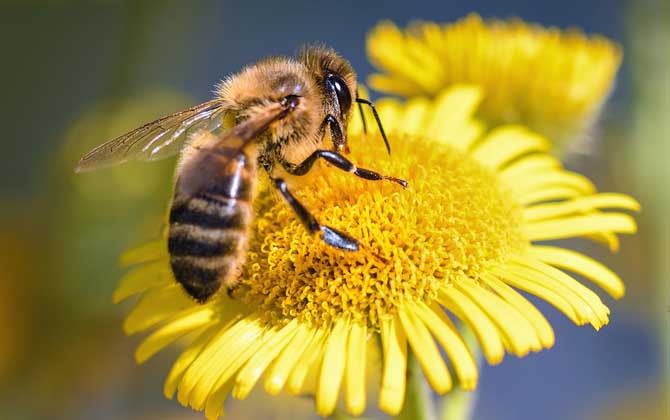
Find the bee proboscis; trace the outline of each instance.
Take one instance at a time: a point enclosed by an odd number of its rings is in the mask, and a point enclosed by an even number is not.
[[[205,302],[223,286],[230,291],[239,281],[240,272],[245,261],[257,182],[258,172],[265,173],[307,229],[330,246],[349,251],[359,251],[359,241],[345,233],[320,223],[291,193],[284,177],[305,175],[319,158],[336,167],[368,180],[389,180],[406,187],[407,183],[400,179],[357,167],[339,152],[347,150],[347,127],[352,114],[352,104],[365,105],[370,105],[389,153],[390,147],[373,103],[358,97],[355,73],[350,64],[331,49],[323,46],[310,46],[302,49],[297,58],[275,57],[262,60],[225,79],[217,88],[217,98],[207,102],[148,123],[97,147],[82,157],[76,170],[83,172],[133,159],[154,160],[181,153],[175,172],[175,189],[169,217],[168,250],[172,272],[187,293],[199,302]]]

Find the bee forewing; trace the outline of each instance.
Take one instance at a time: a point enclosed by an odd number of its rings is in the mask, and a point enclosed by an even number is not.
[[[264,112],[236,125],[219,136],[204,141],[192,158],[187,161],[181,169],[177,182],[177,190],[183,197],[193,197],[210,186],[215,179],[212,175],[219,172],[231,159],[238,158],[245,147],[270,127],[272,123],[284,117],[289,111],[285,106],[277,104]]]
[[[176,113],[157,119],[103,144],[95,148],[81,158],[76,168],[76,172],[83,172],[117,164],[130,160],[141,160],[148,161],[162,159],[174,155],[180,151],[189,133],[202,129],[214,132],[221,127],[225,109],[221,100],[216,99]]]

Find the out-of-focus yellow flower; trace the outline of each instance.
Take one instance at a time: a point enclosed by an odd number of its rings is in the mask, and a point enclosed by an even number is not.
[[[588,37],[575,28],[565,31],[528,24],[518,19],[485,21],[473,14],[453,24],[417,23],[402,31],[391,22],[381,22],[368,35],[367,48],[371,62],[382,72],[369,76],[369,83],[374,89],[407,97],[420,96],[434,97],[446,87],[460,83],[471,83],[481,85],[487,93],[479,111],[490,124],[509,123],[521,123],[549,138],[553,142],[562,143],[581,135],[598,115],[604,101],[612,88],[614,78],[621,61],[621,48],[600,35]]]
[[[317,412],[325,417],[333,412],[342,394],[345,409],[356,416],[366,408],[367,343],[376,336],[381,337],[383,361],[378,405],[388,414],[398,414],[405,400],[407,355],[411,348],[431,387],[440,394],[450,391],[455,381],[467,390],[477,385],[478,371],[472,356],[454,324],[456,318],[472,328],[489,363],[498,364],[506,352],[519,356],[554,345],[554,332],[542,313],[518,291],[528,292],[552,304],[578,325],[591,324],[596,330],[607,323],[609,310],[595,293],[567,273],[578,273],[617,298],[624,294],[623,283],[613,272],[583,254],[536,242],[580,236],[616,245],[617,233],[633,233],[637,225],[631,217],[613,209],[638,210],[638,203],[624,194],[599,194],[584,176],[564,170],[558,161],[545,153],[550,143],[522,126],[502,126],[488,132],[472,115],[482,95],[477,88],[457,85],[432,100],[418,100],[403,104],[392,99],[379,102],[380,115],[392,137],[393,155],[387,159],[379,136],[362,134],[360,120],[352,123],[350,138],[355,163],[409,180],[407,191],[391,183],[367,182],[332,168],[320,167],[297,195],[321,221],[361,239],[362,250],[352,253],[336,250],[308,234],[285,204],[264,191],[256,203],[257,217],[241,286],[230,300],[224,293],[202,306],[189,299],[170,274],[164,239],[147,244],[124,255],[123,264],[143,264],[125,276],[113,298],[117,302],[137,293],[142,296],[124,323],[127,334],[156,329],[137,348],[136,359],[141,363],[182,336],[189,340],[165,381],[165,394],[214,418],[223,414],[223,404],[228,395],[244,400],[259,381],[268,393],[314,394]],[[442,350],[451,361],[448,369]]]

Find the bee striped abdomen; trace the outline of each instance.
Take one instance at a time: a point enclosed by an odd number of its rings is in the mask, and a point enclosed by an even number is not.
[[[232,161],[233,167],[211,176],[211,183],[207,184],[205,189],[194,196],[185,198],[181,197],[177,188],[172,208],[170,212],[170,226],[168,238],[168,248],[172,270],[176,279],[184,288],[187,293],[200,302],[205,302],[223,286],[230,288],[236,284],[245,258],[249,226],[252,219],[252,208],[251,204],[255,180],[253,176],[254,167],[247,167],[243,154],[239,159]]]

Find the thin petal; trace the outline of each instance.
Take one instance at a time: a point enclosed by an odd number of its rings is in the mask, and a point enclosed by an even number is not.
[[[399,124],[403,111],[403,107],[398,102],[398,101],[386,98],[383,98],[376,102],[376,107],[383,122],[384,129],[390,133],[396,131],[402,130],[403,127]],[[373,117],[371,119],[365,121],[374,121]],[[362,131],[362,124],[361,129]]]
[[[519,178],[526,178],[534,174],[554,170],[560,167],[560,162],[552,156],[541,153],[534,153],[513,162],[504,168],[500,170],[498,174],[503,181],[512,183]]]
[[[486,284],[494,290],[499,295],[518,310],[531,323],[537,334],[543,347],[546,348],[552,347],[555,341],[555,335],[553,329],[550,324],[538,309],[524,297],[499,279],[489,275],[485,277]]]
[[[473,390],[476,386],[478,379],[478,372],[477,367],[472,356],[455,327],[441,308],[437,304],[430,308],[425,304],[421,302],[416,304],[414,309],[418,315],[445,351],[450,359],[461,387],[466,390]]]
[[[225,384],[214,391],[207,400],[205,407],[205,415],[208,420],[215,420],[224,416],[225,413],[224,408],[224,403],[233,388],[234,381],[231,377]]]
[[[531,257],[515,259],[517,262],[540,272],[546,276],[545,281],[550,278],[561,286],[569,290],[586,303],[598,321],[591,317],[590,321],[596,329],[608,322],[609,309],[603,304],[598,295],[588,288],[574,279],[564,272],[556,268],[541,262]]]
[[[122,277],[118,286],[113,294],[112,301],[116,304],[129,297],[151,288],[166,286],[170,284],[172,280],[172,276],[170,270],[166,261],[158,261],[143,265],[130,271]]]
[[[460,85],[443,91],[435,100],[433,109],[426,124],[422,129],[424,134],[431,138],[445,142],[462,150],[467,150],[474,141],[481,135],[482,129],[481,125],[471,117],[483,96],[480,88],[476,86]]]
[[[188,369],[184,375],[178,387],[178,399],[181,404],[188,405],[199,410],[203,408],[206,400],[220,379],[231,376],[236,367],[244,363],[250,355],[248,350],[257,348],[261,343],[260,339],[265,329],[257,314],[252,314],[237,322],[214,338]]]
[[[598,262],[582,254],[567,249],[550,246],[543,246],[535,245],[529,248],[529,253],[539,260],[551,265],[565,269],[581,275],[593,281],[615,298],[620,298],[624,295],[625,287],[622,281],[615,273],[605,266]]]
[[[354,321],[351,326],[346,352],[347,361],[345,375],[345,400],[347,411],[354,416],[358,416],[364,412],[366,403],[366,386],[365,382],[366,368],[367,330],[366,325]]]
[[[577,313],[570,300],[545,285],[539,280],[520,267],[511,264],[503,269],[497,269],[493,271],[495,275],[506,283],[536,296],[546,301],[554,306],[576,324],[581,325],[587,321]]]
[[[413,352],[422,369],[425,376],[432,388],[439,394],[443,394],[452,388],[452,380],[436,345],[428,330],[421,320],[409,310],[405,307],[400,307],[398,313],[401,323]]]
[[[415,98],[407,102],[402,115],[402,119],[399,123],[403,130],[407,133],[415,134],[421,131],[423,128],[431,110],[429,101],[424,98]]]
[[[295,318],[278,331],[265,334],[263,344],[260,350],[254,354],[239,372],[236,377],[236,382],[233,391],[233,397],[237,399],[245,399],[249,394],[266,368],[277,356],[284,348],[295,334],[298,322]]]
[[[493,169],[498,169],[515,158],[523,154],[540,151],[545,151],[549,149],[550,143],[544,138],[539,135],[532,132],[522,126],[510,125],[506,125],[492,130],[476,147],[473,152],[473,157],[483,164]]]
[[[379,405],[380,409],[390,415],[397,415],[402,408],[405,399],[406,385],[407,353],[407,341],[399,320],[396,318],[390,321],[386,320],[382,321],[382,327],[381,331],[383,352],[383,369],[381,387],[379,397]]]
[[[530,351],[539,351],[542,347],[535,331],[527,320],[508,303],[496,295],[477,285],[471,283],[463,282],[458,285],[458,288],[469,296],[493,321],[504,336],[510,352],[518,356],[524,356]]]
[[[623,209],[635,211],[639,211],[640,208],[639,203],[628,196],[621,194],[605,193],[582,197],[571,200],[557,203],[544,204],[528,207],[523,210],[523,217],[525,221],[530,222],[568,216],[577,213],[585,213],[596,209],[611,208]]]
[[[295,335],[290,342],[282,351],[273,365],[272,365],[264,383],[265,390],[271,395],[276,395],[281,391],[285,384],[292,369],[304,353],[307,348],[312,341],[317,330],[309,327],[301,322]]]
[[[223,325],[215,324],[206,329],[187,347],[183,350],[173,365],[170,372],[167,377],[164,386],[164,394],[167,399],[172,399],[182,378],[184,373],[214,336],[222,329],[225,328]]]
[[[177,339],[199,328],[212,322],[214,315],[214,310],[209,306],[200,306],[181,315],[177,315],[175,318],[143,340],[136,350],[135,355],[135,359],[138,364],[142,363],[151,357],[156,353]]]
[[[522,201],[527,201],[529,196],[533,196],[540,193],[544,190],[556,188],[563,188],[572,190],[577,193],[586,194],[594,194],[595,188],[589,179],[579,174],[571,172],[554,170],[535,174],[531,177],[522,178],[516,179],[516,183],[512,186],[512,190],[515,196]]]
[[[330,415],[334,410],[338,399],[340,386],[342,382],[346,358],[346,349],[349,327],[349,321],[344,318],[340,318],[335,323],[326,343],[316,391],[316,410],[318,414],[325,417]]]
[[[378,74],[371,74],[367,80],[369,85],[374,89],[380,91],[385,91],[403,96],[411,96],[417,89],[416,84],[402,77],[394,76],[389,76]]]
[[[580,196],[582,193],[578,190],[572,187],[560,186],[539,189],[532,192],[524,193],[523,195],[517,196],[517,200],[521,206],[526,206],[537,203],[548,201],[568,199]],[[508,185],[519,185],[511,180]]]
[[[438,294],[438,300],[442,305],[457,316],[470,327],[477,337],[487,361],[491,364],[497,364],[501,362],[504,356],[504,347],[497,329],[491,320],[469,297],[453,287],[444,287]]]
[[[127,317],[124,323],[123,327],[126,334],[130,335],[146,329],[171,317],[181,311],[194,305],[193,301],[188,298],[182,290],[180,285],[176,284],[172,284],[168,286],[160,289],[152,289],[146,292]]]
[[[555,220],[549,220],[525,224],[523,228],[525,234],[529,240],[547,240],[562,239],[581,236],[596,233],[602,231],[610,231],[620,233],[636,233],[636,224],[633,218],[625,214],[617,213],[602,213],[588,215],[567,217]]]
[[[304,353],[306,357],[302,362],[297,364],[291,372],[288,379],[287,386],[287,390],[289,394],[296,395],[300,394],[305,387],[305,383],[308,372],[316,368],[323,355],[327,333],[323,328],[319,328],[314,335],[312,341],[307,349]]]
[[[167,248],[165,242],[162,240],[155,240],[129,250],[122,254],[120,258],[120,264],[125,267],[131,265],[149,262],[160,258],[167,257]]]

